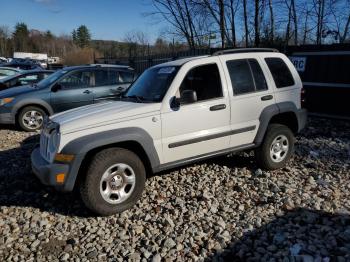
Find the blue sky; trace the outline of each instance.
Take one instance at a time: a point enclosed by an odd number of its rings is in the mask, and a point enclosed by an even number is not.
[[[134,31],[142,31],[146,33],[152,42],[159,34],[161,27],[154,23],[151,18],[143,16],[143,13],[148,12],[153,8],[144,0],[1,0],[0,25],[10,26],[11,31],[17,22],[24,22],[31,28],[45,31],[49,30],[58,35],[64,33],[69,33],[83,23],[90,29],[93,39],[116,40],[122,40],[127,32]]]

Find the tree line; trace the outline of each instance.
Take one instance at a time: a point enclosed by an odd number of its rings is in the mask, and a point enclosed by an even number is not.
[[[155,11],[145,14],[156,18],[167,21],[169,26],[165,29],[168,35],[185,40],[190,48],[196,48],[202,46],[209,46],[213,44],[218,44],[222,47],[231,47],[242,46],[249,47],[256,46],[316,44],[341,43],[349,42],[350,12],[350,0],[170,0],[149,0]]]
[[[88,63],[99,57],[113,58],[118,57],[132,57],[182,51],[188,49],[215,47],[251,47],[317,44],[343,43],[350,42],[350,0],[144,0],[153,7],[153,11],[145,14],[147,19],[165,24],[160,36],[152,42],[145,33],[140,31],[134,31],[126,32],[123,39],[119,41],[92,40],[92,32],[84,25],[79,26],[70,33],[57,36],[50,31],[42,31],[31,29],[24,23],[17,23],[13,30],[5,26],[0,26],[0,56],[12,57],[13,52],[25,52],[46,53],[50,56],[57,56],[64,59],[64,63],[71,64]]]
[[[71,35],[64,35],[56,36],[49,30],[44,32],[34,29],[29,29],[26,24],[21,22],[16,24],[14,29],[12,32],[7,26],[0,26],[0,56],[7,57],[12,57],[14,52],[46,53],[50,56],[56,56],[65,59],[69,59],[70,56],[75,53],[85,56],[93,57],[89,48],[91,39],[91,35],[87,27],[83,25],[74,30],[74,37]]]
[[[75,29],[69,34],[56,36],[50,31],[41,31],[34,29],[29,29],[25,23],[17,23],[12,31],[7,26],[0,26],[0,56],[5,57],[12,57],[14,52],[46,53],[50,56],[54,56],[62,58],[62,62],[68,65],[82,64],[89,63],[93,63],[95,58],[102,57],[130,57],[164,53],[171,51],[179,51],[187,49],[187,45],[179,42],[170,42],[160,37],[152,44],[146,34],[140,31],[134,31],[126,32],[124,38],[120,41],[92,40],[92,35],[89,29],[84,24]]]

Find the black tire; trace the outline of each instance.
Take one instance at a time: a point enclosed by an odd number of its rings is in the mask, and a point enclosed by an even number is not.
[[[44,118],[47,114],[42,108],[35,106],[30,106],[23,108],[19,113],[16,120],[17,122],[17,123],[21,129],[28,132],[32,132],[38,130],[40,130],[42,127]],[[29,125],[25,123],[24,116],[29,112],[35,112],[33,111],[37,112],[37,116],[41,115],[41,120],[40,125],[33,125],[33,129],[32,127],[31,129]]]
[[[110,148],[99,152],[94,156],[85,176],[80,186],[80,192],[83,201],[88,208],[95,213],[103,216],[114,215],[112,214],[120,213],[134,206],[136,202],[140,199],[145,186],[146,176],[145,168],[139,157],[134,153],[128,150],[120,148]],[[104,173],[112,166],[118,163],[126,164],[133,169],[135,176],[135,181],[134,188],[131,194],[124,202],[116,204],[111,204],[104,199],[100,190],[100,183]]]
[[[295,140],[293,132],[285,125],[277,124],[270,124],[267,129],[263,142],[260,147],[255,150],[255,154],[258,166],[264,169],[269,170],[273,170],[278,169],[284,167],[289,160],[294,150],[294,144]],[[274,156],[271,156],[270,152],[273,146],[273,141],[284,136],[288,141],[288,148],[287,152],[282,155],[282,160],[277,163],[278,159],[274,159]]]

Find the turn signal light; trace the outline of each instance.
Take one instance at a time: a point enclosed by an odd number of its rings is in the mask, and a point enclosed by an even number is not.
[[[60,154],[56,154],[55,159],[55,161],[62,162],[68,162],[68,163],[72,161],[74,159],[74,155]]]
[[[60,173],[56,175],[56,182],[60,184],[64,183],[65,179],[65,174],[64,173]]]
[[[15,98],[4,98],[3,100],[5,104],[8,103],[9,103]]]

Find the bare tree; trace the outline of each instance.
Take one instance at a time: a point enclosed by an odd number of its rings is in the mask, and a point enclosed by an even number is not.
[[[260,44],[260,28],[259,7],[259,0],[255,0],[255,10],[254,21],[255,39],[255,45],[257,48]]]
[[[296,11],[295,0],[291,0],[291,4],[290,2],[291,7],[291,11],[293,16],[294,32],[294,44],[297,45],[298,45],[298,27],[297,16]]]
[[[185,38],[190,48],[194,48],[196,44],[196,39],[198,39],[198,36],[196,32],[196,26],[194,23],[196,17],[196,13],[192,11],[189,5],[191,3],[187,0],[152,0],[152,3],[156,11],[148,14],[149,15],[156,15],[161,17],[171,25],[172,25],[177,33]]]
[[[303,31],[304,29],[303,38],[303,42],[304,46],[306,44],[307,36],[307,35],[309,31],[308,26],[308,22],[310,13],[311,12],[307,9],[305,13],[304,27]]]
[[[317,24],[316,39],[316,44],[322,44],[322,35],[324,18],[325,4],[325,0],[313,0],[313,3],[317,20]]]
[[[290,37],[290,26],[292,13],[292,9],[290,4],[289,4],[287,0],[286,0],[286,4],[288,8],[288,21],[286,26],[285,37],[285,45],[286,47],[289,43]]]
[[[227,14],[228,19],[227,19],[231,27],[231,45],[234,47],[236,47],[237,43],[236,30],[236,23],[235,21],[237,12],[239,9],[240,0],[228,0],[227,5],[229,12],[227,12],[228,16]]]
[[[245,0],[243,0],[243,13],[244,23],[245,39],[245,46],[248,47],[249,45],[249,36],[248,25],[247,8],[247,1]]]
[[[224,48],[225,46],[225,32],[226,34],[225,25],[225,14],[224,1],[222,0],[218,0],[219,10],[219,19],[220,27],[221,43],[221,47]]]
[[[273,5],[272,0],[269,0],[269,4],[270,18],[270,40],[272,44],[274,40],[275,25],[274,18],[274,16]]]
[[[340,38],[340,43],[344,43],[346,39],[349,29],[350,25],[350,12],[347,19],[347,20],[342,36]]]
[[[0,56],[5,56],[5,57],[9,56],[10,51],[8,47],[9,47],[8,43],[10,40],[9,41],[10,35],[10,31],[8,27],[6,26],[0,26]]]
[[[330,12],[332,15],[336,28],[335,32],[336,36],[336,39],[339,39],[339,43],[344,43],[346,40],[350,25],[350,0],[345,1],[333,0],[332,0],[329,5]]]
[[[144,32],[140,31],[131,31],[126,33],[124,38],[124,42],[128,44],[129,56],[130,57],[141,55],[147,55],[149,52],[149,47],[150,43],[148,38]]]

